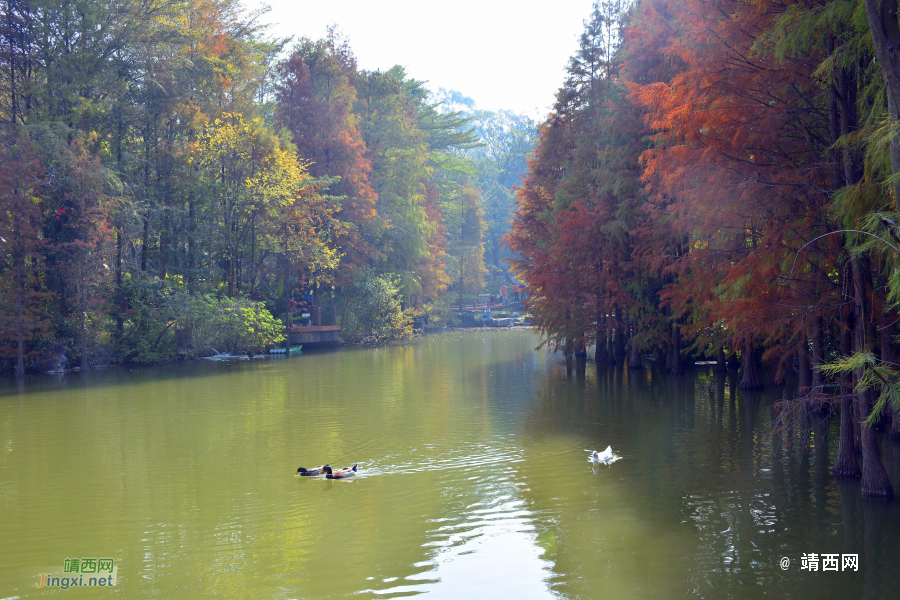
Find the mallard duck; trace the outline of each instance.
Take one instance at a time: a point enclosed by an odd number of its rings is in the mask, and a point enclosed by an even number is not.
[[[357,474],[357,464],[352,465],[354,466],[334,471],[327,465],[323,467],[324,472],[325,471],[327,479],[340,479],[349,477],[353,476]]]
[[[326,468],[330,471],[329,465],[323,465],[312,469],[298,468],[297,475],[306,477],[319,475],[323,473]]]
[[[596,451],[592,451],[589,458],[591,461],[598,462],[610,463],[614,458],[614,456],[610,445],[601,454]]]

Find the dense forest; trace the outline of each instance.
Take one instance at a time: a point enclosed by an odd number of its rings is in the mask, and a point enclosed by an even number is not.
[[[348,342],[375,342],[408,336],[414,319],[446,319],[449,298],[473,299],[487,286],[509,278],[500,241],[507,231],[514,192],[535,138],[537,125],[527,118],[503,112],[453,111],[399,67],[374,72],[360,69],[347,40],[333,27],[324,39],[273,39],[262,24],[264,11],[249,11],[236,0],[63,1],[9,0],[2,4],[0,39],[0,346],[5,367],[20,377],[27,371],[117,363],[151,363],[216,353],[259,353],[283,340],[285,321],[294,313],[297,322],[315,304],[325,325],[336,317]]]
[[[798,377],[801,399],[779,403],[775,421],[785,431],[809,433],[809,423],[840,409],[840,444],[833,475],[860,478],[865,495],[892,496],[874,432],[891,414],[890,438],[900,438],[897,354],[900,157],[900,53],[900,27],[895,2],[872,0],[798,1],[640,0],[628,6],[615,1],[596,3],[550,117],[540,126],[538,145],[518,195],[519,208],[507,244],[517,253],[512,261],[532,292],[529,308],[549,341],[583,367],[587,348],[595,344],[598,363],[627,356],[628,367],[641,368],[641,353],[660,360],[671,375],[680,375],[686,360],[715,360],[720,371],[740,365],[740,388],[747,390],[782,384],[788,375]]]
[[[642,356],[658,360],[675,377],[694,359],[716,360],[717,369],[740,368],[740,387],[748,391],[798,378],[800,398],[778,404],[776,422],[785,433],[809,435],[810,423],[840,413],[840,444],[833,473],[861,479],[864,495],[892,496],[874,432],[888,423],[889,437],[900,440],[900,370],[896,369],[900,242],[900,27],[895,2],[870,1],[667,0],[596,2],[549,117],[540,124],[510,112],[482,113],[458,93],[435,94],[398,66],[382,72],[360,69],[348,41],[335,29],[319,39],[272,39],[257,13],[232,0],[67,1],[5,0],[0,25],[0,361],[10,373],[116,363],[151,363],[222,352],[258,353],[280,342],[294,307],[339,319],[347,342],[375,342],[405,337],[416,319],[447,320],[450,298],[467,300],[519,277],[530,291],[526,307],[548,342],[583,368],[591,346],[598,364],[624,357],[630,368],[641,368]]]

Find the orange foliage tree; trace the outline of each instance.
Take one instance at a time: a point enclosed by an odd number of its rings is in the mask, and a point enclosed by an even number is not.
[[[340,177],[331,187],[331,193],[341,198],[341,209],[337,216],[342,221],[353,224],[337,241],[343,253],[342,266],[349,274],[366,264],[375,254],[375,242],[381,234],[382,224],[376,210],[377,195],[369,180],[372,166],[366,155],[366,147],[352,111],[356,95],[354,84],[357,75],[356,60],[346,42],[339,42],[333,30],[327,39],[314,42],[308,39],[301,40],[289,58],[280,65],[276,87],[277,109],[276,124],[290,130],[299,155],[310,162],[309,171],[315,177]]]
[[[596,342],[598,359],[621,353],[623,337],[631,349],[663,348],[669,372],[679,373],[682,355],[713,355],[724,369],[726,348],[743,359],[741,388],[756,389],[763,385],[756,363],[759,350],[778,383],[798,364],[804,422],[808,410],[830,410],[835,401],[823,393],[826,345],[844,354],[869,352],[878,339],[882,361],[893,360],[893,327],[886,285],[895,259],[883,253],[874,258],[857,233],[877,223],[881,235],[898,239],[893,223],[896,200],[883,192],[896,193],[896,135],[891,104],[848,3],[781,3],[728,0],[651,0],[634,5],[624,18],[620,46],[598,82],[591,79],[598,54],[589,46],[609,5],[596,6],[553,112],[541,129],[539,145],[519,194],[519,209],[507,243],[518,253],[514,265],[531,287],[529,306],[543,332],[559,347],[577,354],[590,341]],[[860,383],[872,378],[856,360],[852,380],[840,379],[841,439],[834,475],[860,477],[854,449],[863,453],[863,492],[869,495],[892,495],[870,424],[858,424],[882,407]],[[630,99],[616,94],[624,86]]]
[[[781,15],[777,7],[726,1],[720,2],[656,3],[680,24],[678,35],[671,36],[660,52],[683,67],[668,80],[633,87],[633,96],[644,108],[656,142],[643,156],[654,228],[664,227],[666,233],[646,232],[644,254],[655,267],[673,275],[661,294],[666,304],[685,321],[685,330],[702,345],[727,346],[744,350],[744,387],[761,387],[751,356],[753,342],[766,341],[767,353],[781,369],[782,358],[805,348],[807,331],[837,304],[838,282],[827,274],[836,272],[834,247],[825,241],[793,259],[804,245],[829,229],[829,165],[821,160],[831,143],[827,111],[812,75],[823,56],[812,53],[798,59],[776,60],[757,42]],[[787,321],[798,323],[798,328],[784,329]]]

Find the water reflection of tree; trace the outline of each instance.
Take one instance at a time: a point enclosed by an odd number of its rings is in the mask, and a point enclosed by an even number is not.
[[[647,529],[660,533],[674,527],[673,537],[658,536],[673,554],[683,553],[692,569],[684,571],[681,584],[700,593],[737,586],[777,585],[785,595],[821,595],[817,580],[798,575],[800,555],[807,552],[840,552],[840,535],[833,530],[834,517],[843,507],[829,470],[828,419],[809,424],[815,438],[812,448],[769,437],[769,408],[775,399],[770,393],[739,393],[735,374],[714,374],[699,370],[684,378],[666,378],[650,369],[641,374],[603,365],[588,372],[583,384],[551,376],[536,392],[537,401],[526,420],[524,435],[533,440],[561,439],[570,453],[610,444],[626,458],[608,470],[602,466],[595,476],[589,468],[566,467],[561,473],[532,468],[522,474],[527,484],[524,494],[542,530],[553,531],[560,551],[553,564],[555,591],[590,597],[610,582],[601,575],[587,576],[582,569],[615,569],[616,576],[661,582],[676,575],[652,563],[652,575],[618,557],[589,566],[573,563],[564,553],[600,556],[613,544],[600,535],[592,544],[581,539],[579,529],[590,525],[587,515],[571,513],[580,495],[596,494],[597,502],[608,511],[628,504],[634,511],[624,511],[634,527],[626,535]],[[826,595],[857,596],[865,590],[883,589],[883,580],[864,581],[849,575],[830,587]],[[876,570],[890,566],[883,549],[870,554]],[[776,562],[784,555],[795,565],[785,574]],[[898,527],[883,519],[869,533]],[[846,508],[852,515],[859,511],[850,502]],[[636,538],[635,547],[650,543]],[[574,486],[564,479],[582,482]],[[790,388],[776,392],[791,394]]]

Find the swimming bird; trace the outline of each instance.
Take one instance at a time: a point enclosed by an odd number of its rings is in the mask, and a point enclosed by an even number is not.
[[[614,456],[610,445],[601,454],[593,450],[589,458],[591,461],[609,463],[614,459]]]
[[[351,467],[349,467],[335,471],[334,471],[327,465],[323,467],[326,474],[326,478],[331,479],[341,479],[353,476],[357,474],[357,464],[355,464]]]
[[[330,473],[330,469],[329,465],[323,465],[312,469],[298,468],[297,475],[306,477],[311,476],[316,476],[322,474],[325,469],[328,468]]]

